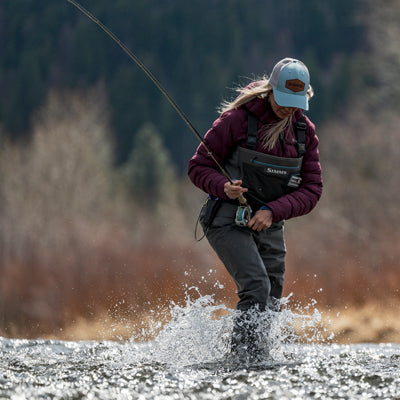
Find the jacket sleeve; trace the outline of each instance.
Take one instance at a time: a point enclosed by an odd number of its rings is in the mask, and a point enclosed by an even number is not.
[[[189,162],[188,167],[188,175],[195,186],[210,194],[220,198],[227,199],[224,189],[224,184],[229,181],[223,174],[204,146],[200,144],[196,152]],[[223,166],[225,161],[229,156],[231,152],[236,145],[239,128],[241,123],[240,118],[240,113],[237,109],[223,114],[216,120],[211,128],[204,137],[204,141],[211,152],[218,162]]]
[[[323,187],[321,167],[319,160],[318,142],[318,138],[315,133],[315,126],[308,120],[306,151],[303,157],[302,172],[302,182],[299,188],[293,192],[268,203],[267,206],[272,210],[274,222],[285,220],[307,214],[315,207],[321,196]]]

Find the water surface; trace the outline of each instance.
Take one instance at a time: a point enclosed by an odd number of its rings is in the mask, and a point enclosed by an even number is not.
[[[289,310],[276,317],[272,331],[271,355],[262,362],[251,364],[232,362],[227,356],[231,317],[213,318],[215,307],[209,297],[203,297],[182,307],[174,306],[171,322],[165,326],[156,339],[145,343],[109,341],[78,342],[47,340],[21,340],[0,338],[0,399],[22,400],[27,399],[158,399],[280,399],[400,399],[400,344],[365,344],[355,345],[315,344],[311,327],[317,318],[315,314],[310,317],[301,316]],[[296,339],[292,329],[287,327],[294,324],[301,325],[311,332],[311,338],[306,344]]]

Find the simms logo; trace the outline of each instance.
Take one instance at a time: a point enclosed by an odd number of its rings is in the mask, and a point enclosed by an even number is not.
[[[293,79],[291,80],[287,80],[285,86],[288,89],[294,92],[299,92],[304,91],[305,87],[305,83],[298,79]]]
[[[279,169],[271,168],[272,167],[268,167],[264,169],[264,172],[269,175],[275,175],[286,176],[288,175],[288,171],[283,170]]]

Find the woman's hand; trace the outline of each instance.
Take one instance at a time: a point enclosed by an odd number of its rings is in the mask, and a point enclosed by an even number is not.
[[[234,180],[232,185],[229,181],[224,184],[224,191],[227,196],[231,199],[235,199],[239,198],[242,194],[248,191],[248,189],[246,188],[241,187],[242,181],[240,180]]]
[[[262,209],[264,210],[258,210],[248,223],[248,227],[258,232],[268,229],[271,226],[272,222],[273,215],[271,211],[272,210],[268,210]]]

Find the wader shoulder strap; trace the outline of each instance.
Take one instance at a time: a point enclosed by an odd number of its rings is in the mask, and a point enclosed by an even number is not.
[[[306,140],[306,134],[307,124],[306,124],[304,116],[303,116],[298,120],[297,120],[294,126],[296,135],[298,151],[299,158],[303,156],[306,150],[306,144],[305,146]]]
[[[247,114],[248,118],[247,142],[247,148],[251,150],[256,150],[257,143],[258,129],[258,121],[255,115],[248,110],[246,109]]]
[[[246,109],[248,119],[247,142],[247,148],[251,150],[256,150],[257,143],[258,129],[258,120],[256,116],[248,110]],[[301,157],[305,154],[306,148],[306,133],[307,125],[303,116],[298,119],[294,125],[295,134],[296,134],[298,152],[298,156]]]

